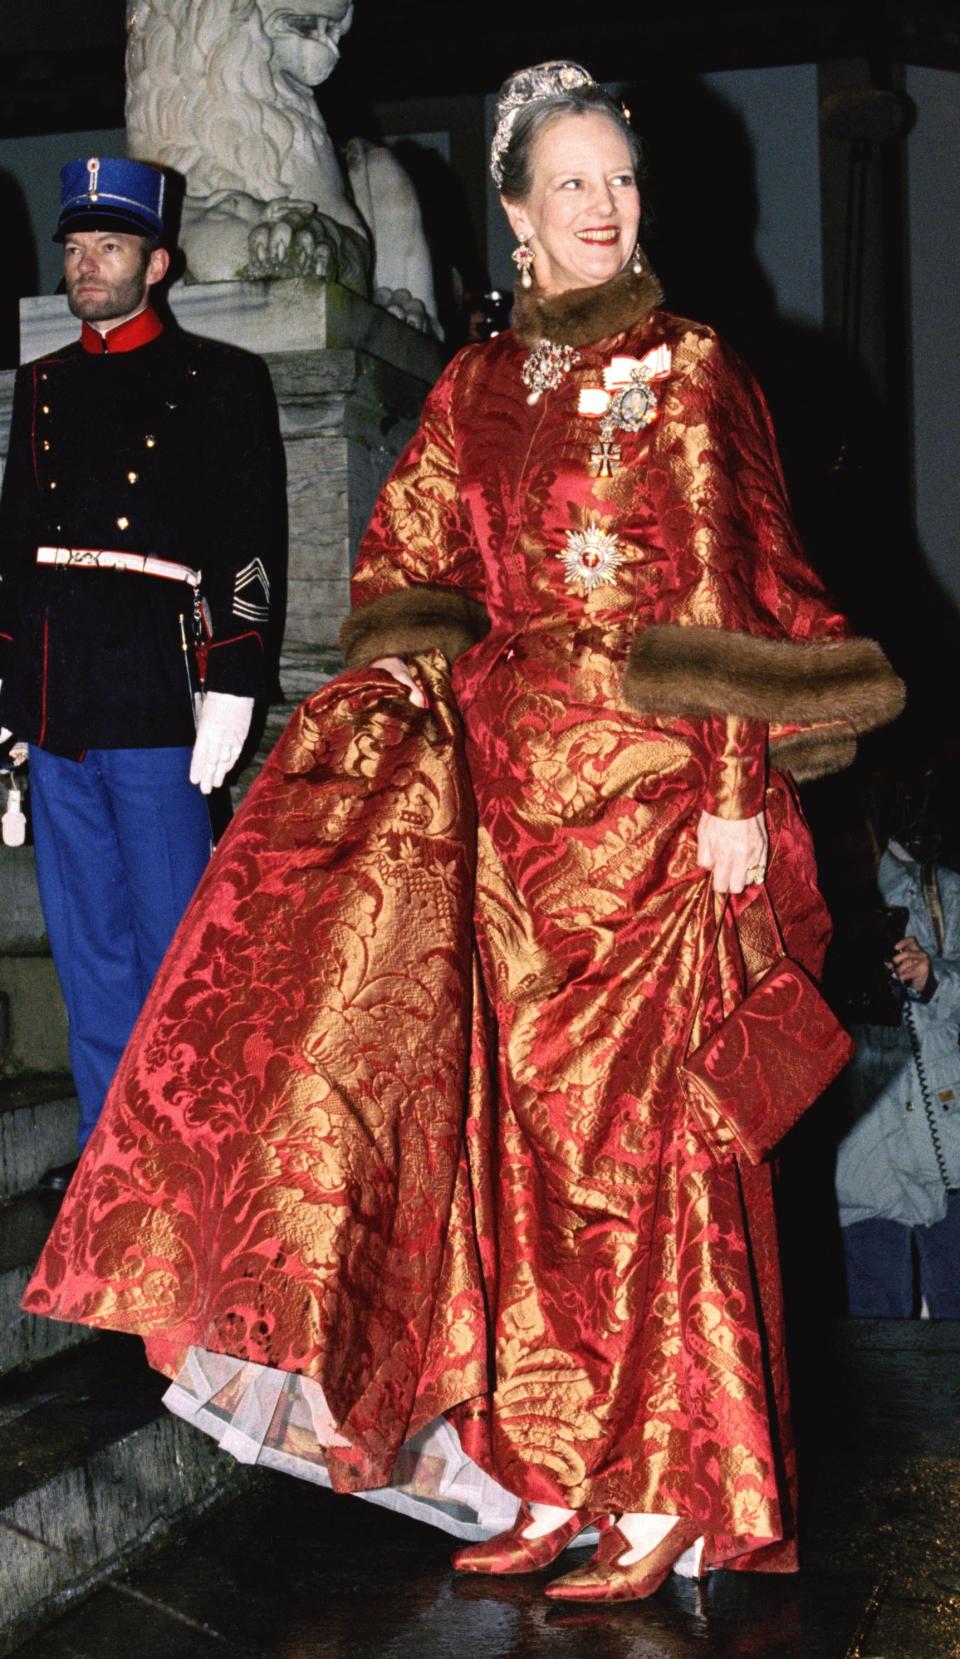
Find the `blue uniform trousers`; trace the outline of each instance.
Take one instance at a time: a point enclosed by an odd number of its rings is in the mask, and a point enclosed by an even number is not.
[[[79,762],[30,747],[30,789],[38,884],[47,931],[68,1014],[70,1057],[81,1108],[79,1143],[81,1150],[95,1126],[119,1060],[163,956],[209,858],[211,842],[209,814],[204,796],[189,781],[190,747],[92,750]]]

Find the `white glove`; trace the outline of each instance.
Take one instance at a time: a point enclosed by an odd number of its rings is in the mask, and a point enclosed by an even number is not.
[[[249,731],[254,705],[254,698],[213,691],[204,694],[190,769],[190,779],[205,795],[220,786],[238,758]]]

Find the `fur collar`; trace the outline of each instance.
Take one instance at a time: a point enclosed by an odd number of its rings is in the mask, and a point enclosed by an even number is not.
[[[514,335],[523,346],[533,347],[545,338],[559,345],[582,346],[621,334],[640,323],[663,299],[662,289],[656,276],[647,267],[637,276],[628,268],[605,284],[572,290],[548,298],[536,284],[528,291],[517,285],[514,297]]]

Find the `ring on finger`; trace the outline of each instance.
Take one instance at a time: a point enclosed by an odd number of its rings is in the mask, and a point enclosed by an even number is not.
[[[765,865],[758,863],[749,867],[745,873],[745,878],[748,884],[753,885],[762,884],[765,878]]]

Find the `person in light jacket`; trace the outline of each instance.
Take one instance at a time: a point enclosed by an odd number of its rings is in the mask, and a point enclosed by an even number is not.
[[[859,1049],[843,1080],[852,1124],[837,1148],[836,1180],[850,1314],[862,1317],[912,1317],[922,1301],[933,1318],[960,1318],[960,875],[892,839],[878,862],[877,885],[884,905],[907,908],[907,930],[891,957],[891,971],[904,990],[900,1023],[893,1025],[866,1023],[852,1026]]]

